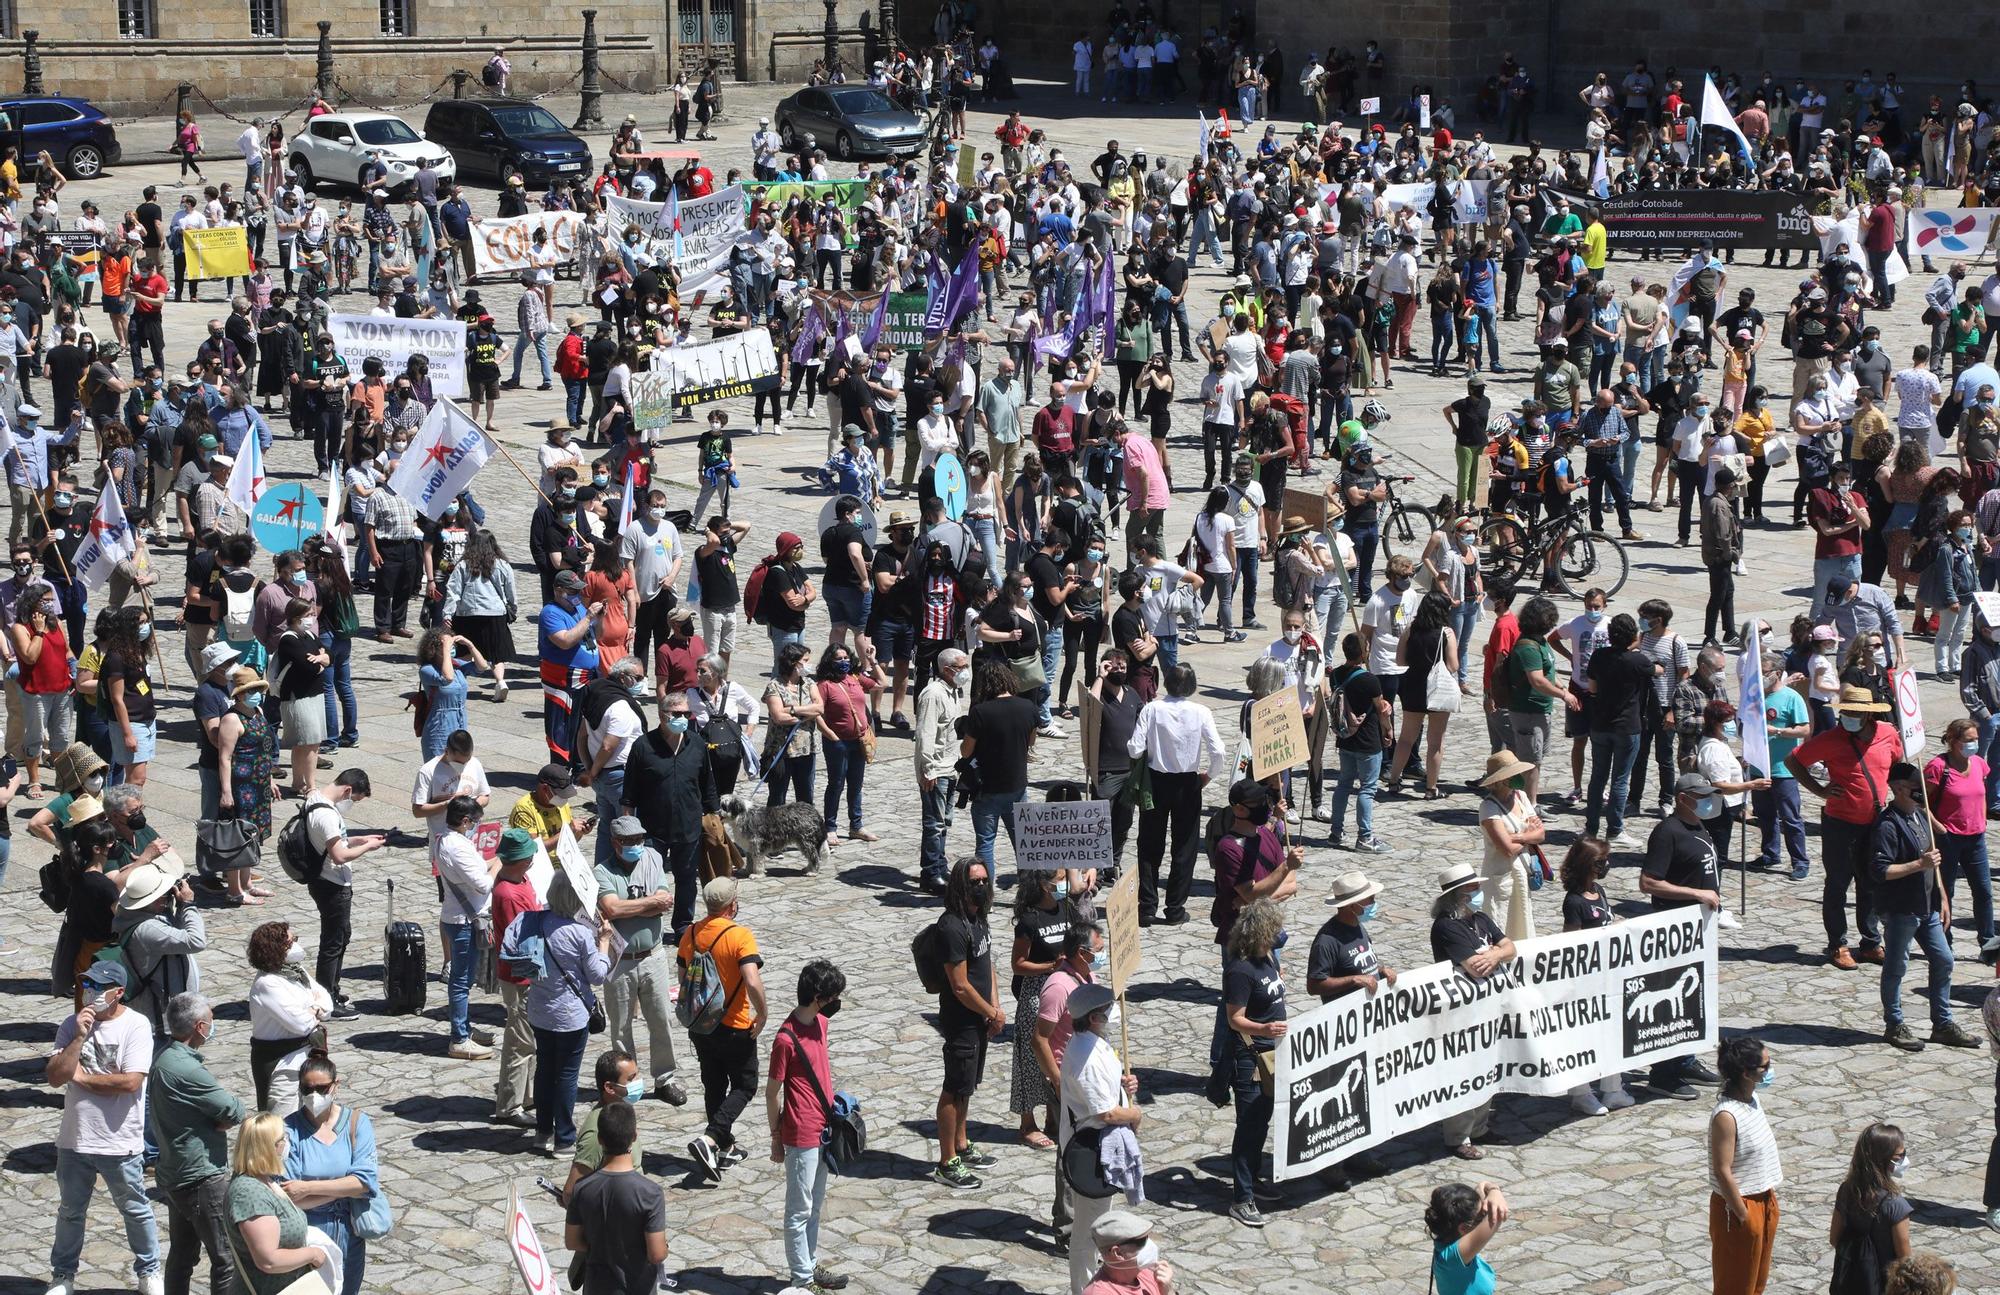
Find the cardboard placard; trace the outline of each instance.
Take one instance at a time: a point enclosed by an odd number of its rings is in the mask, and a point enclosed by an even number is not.
[[[1250,719],[1253,776],[1262,779],[1289,770],[1307,758],[1308,747],[1299,698],[1295,689],[1284,688],[1252,703]]]
[[[1136,868],[1127,868],[1108,894],[1105,906],[1111,989],[1122,1000],[1132,975],[1137,968],[1141,947],[1138,892],[1138,872]]]
[[[1111,803],[1105,799],[1059,802],[1021,802],[1015,806],[1017,868],[1024,871],[1101,868],[1111,863]]]
[[[1890,677],[1892,705],[1895,713],[1894,717],[1904,746],[1905,758],[1914,762],[1928,741],[1915,670],[1905,667],[1891,673]]]
[[[531,1295],[555,1295],[558,1290],[557,1277],[532,1222],[521,1203],[517,1189],[510,1183],[508,1215],[505,1234],[508,1247]]]

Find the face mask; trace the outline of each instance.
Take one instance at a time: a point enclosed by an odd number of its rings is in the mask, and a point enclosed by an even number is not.
[[[623,1085],[622,1099],[629,1104],[636,1104],[644,1099],[646,1091],[646,1082],[642,1073]]]
[[[1859,733],[1863,725],[1863,719],[1859,716],[1840,716],[1841,727],[1849,733]]]
[[[643,844],[635,844],[631,845],[622,845],[617,848],[618,856],[627,863],[637,863],[642,857],[645,848]]]
[[[1283,632],[1284,641],[1288,644],[1296,645],[1301,641],[1303,634],[1302,628],[1286,628]]]
[[[1409,589],[1411,585],[1411,579],[1406,577],[1392,579],[1390,582],[1391,588],[1399,593],[1403,592]]]
[[[689,717],[685,714],[676,714],[668,716],[667,725],[669,731],[676,734],[685,734],[689,728]]]
[[[86,793],[92,796],[100,795],[105,785],[105,777],[101,774],[93,774],[86,778],[85,785]]]
[[[1102,562],[1105,557],[1105,551],[1102,549],[1089,549],[1086,553],[1087,559],[1092,562]]]
[[[444,517],[449,518],[456,517],[460,511],[457,503],[447,504],[444,510]]]
[[[1224,318],[1232,318],[1236,313],[1236,308],[1233,303],[1225,302],[1222,308],[1222,313]]]
[[[300,1110],[317,1122],[333,1104],[333,1096],[329,1093],[308,1092],[301,1095]]]
[[[1058,880],[1051,887],[1053,897],[1058,903],[1067,898],[1069,887],[1067,880]]]
[[[299,964],[304,962],[305,952],[302,946],[297,940],[293,940],[287,949],[285,956],[285,962],[289,964]]]
[[[1890,1166],[1890,1172],[1894,1177],[1902,1178],[1907,1176],[1910,1162],[1906,1152],[1894,1159]]]
[[[1775,1064],[1767,1067],[1761,1077],[1757,1086],[1761,1088],[1768,1088],[1772,1086],[1776,1073]]]
[[[969,895],[973,902],[983,908],[991,902],[993,891],[992,881],[988,880],[971,884],[969,888]]]
[[[253,689],[244,693],[239,703],[244,709],[253,709],[261,706],[264,694],[264,689]],[[101,786],[101,779],[98,780]]]
[[[74,496],[67,493],[57,493],[55,496],[55,505],[58,510],[66,510],[74,503]]]
[[[1971,528],[1967,527],[1961,527],[1956,529],[1955,534],[1957,539],[1962,543],[1969,543],[1973,537],[1973,532]]]
[[[153,629],[151,622],[143,622],[137,628],[137,637],[142,642],[150,639],[152,635]]]
[[[559,498],[565,501],[569,501],[575,498],[576,492],[573,487],[563,487],[559,489]]]
[[[301,569],[293,572],[291,578],[294,584],[299,585],[306,585],[309,581],[309,575],[305,570]]]
[[[657,522],[665,520],[667,515],[667,509],[663,507],[656,507],[648,509],[650,518]]]
[[[941,415],[943,408],[943,404],[934,402],[930,406],[930,411],[933,416]]]
[[[1469,912],[1476,914],[1482,912],[1485,904],[1485,896],[1483,891],[1474,891],[1467,901]]]
[[[1360,915],[1361,920],[1366,921],[1374,921],[1379,914],[1379,904],[1371,901],[1364,909]]]
[[[575,515],[574,511],[564,511],[557,514],[558,521],[563,525],[568,526],[573,523]]]
[[[1720,799],[1715,794],[1699,798],[1696,803],[1695,808],[1698,817],[1704,820],[1712,819],[1718,816],[1721,810]]]

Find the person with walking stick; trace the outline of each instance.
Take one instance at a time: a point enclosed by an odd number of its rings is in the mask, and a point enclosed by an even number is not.
[[[1886,1043],[1908,1052],[1922,1051],[1925,1045],[1904,1020],[1899,993],[1913,938],[1922,946],[1928,970],[1927,998],[1932,1020],[1931,1041],[1950,1047],[1977,1048],[1980,1040],[1954,1021],[1950,1000],[1953,957],[1947,932],[1950,918],[1949,903],[1937,875],[1943,857],[1936,843],[1930,813],[1924,802],[1921,775],[1917,765],[1901,759],[1890,767],[1887,778],[1891,799],[1875,825],[1869,869],[1875,886],[1876,908],[1882,920],[1885,957],[1880,984]]]

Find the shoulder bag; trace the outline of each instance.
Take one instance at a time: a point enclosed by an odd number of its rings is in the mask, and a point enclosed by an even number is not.
[[[362,1198],[350,1198],[351,1227],[355,1235],[365,1240],[376,1240],[390,1235],[394,1227],[393,1213],[386,1194],[378,1185]],[[357,1143],[356,1130],[361,1117],[359,1111],[350,1106],[348,1135],[351,1162],[356,1152]]]
[[[490,915],[478,913],[477,905],[469,903],[464,893],[440,868],[437,876],[466,913],[472,927],[475,947],[475,983],[483,992],[498,993],[497,961],[490,923]]]
[[[592,1035],[602,1034],[607,1026],[607,1019],[600,1002],[594,993],[586,993],[569,974],[561,963],[560,954],[550,942],[547,952],[547,957],[566,987],[587,1009],[587,1032]]]
[[[253,823],[236,817],[197,820],[196,866],[199,872],[209,875],[253,867],[258,862],[259,840]]]
[[[1444,662],[1444,637],[1440,633],[1437,655],[1426,679],[1425,708],[1426,713],[1450,714],[1459,711],[1462,694],[1455,674]]]
[[[1080,1127],[1078,1116],[1065,1105],[1065,1112],[1069,1118],[1071,1131],[1062,1148],[1061,1159],[1062,1177],[1075,1195],[1101,1201],[1119,1193],[1119,1189],[1107,1182],[1102,1171],[1101,1148],[1104,1129]]]
[[[794,1050],[823,1106],[824,1123],[820,1150],[830,1173],[844,1176],[867,1149],[867,1131],[860,1102],[845,1092],[837,1092],[830,1097],[805,1053],[792,1023],[788,1021],[779,1031],[781,1038],[789,1033]]]

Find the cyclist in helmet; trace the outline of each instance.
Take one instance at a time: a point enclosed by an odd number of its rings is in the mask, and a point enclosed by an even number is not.
[[[1339,457],[1345,461],[1357,447],[1366,444],[1368,440],[1367,432],[1362,423],[1354,418],[1340,423],[1337,436]]]

